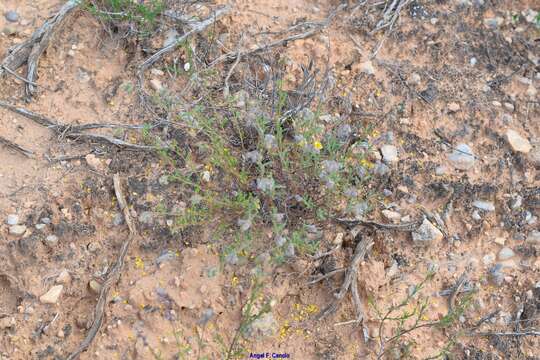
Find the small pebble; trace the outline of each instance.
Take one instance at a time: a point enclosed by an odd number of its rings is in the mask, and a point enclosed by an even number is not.
[[[15,214],[9,214],[6,221],[7,225],[17,225],[19,222],[19,217]]]
[[[19,16],[17,12],[13,10],[10,10],[6,12],[4,16],[5,16],[6,20],[10,22],[18,22],[19,20]]]
[[[51,219],[47,217],[45,217],[41,219],[41,223],[48,224],[52,223],[51,222]]]
[[[499,260],[503,261],[506,260],[507,260],[515,256],[515,254],[513,250],[507,247],[503,247],[500,251],[498,255]]]
[[[506,133],[506,138],[508,142],[511,147],[515,152],[528,153],[531,151],[532,147],[529,141],[529,140],[522,136],[516,131],[511,129],[508,129]]]
[[[57,245],[58,241],[58,237],[55,235],[49,235],[45,238],[45,242],[48,246],[53,247]]]
[[[56,304],[63,290],[63,285],[56,285],[52,287],[51,286],[50,290],[40,297],[40,301],[45,304]]]
[[[448,156],[448,160],[450,161],[455,168],[462,170],[469,170],[474,166],[475,162],[475,157],[473,152],[471,148],[466,144],[461,144],[457,145],[453,152]]]
[[[481,200],[475,200],[472,205],[477,208],[488,212],[492,212],[495,211],[495,206],[493,202]]]
[[[13,225],[9,227],[9,234],[18,236],[22,235],[26,232],[26,228],[27,229],[25,225]]]
[[[380,150],[383,158],[383,161],[387,164],[392,164],[398,161],[398,154],[397,149],[395,146],[391,145],[383,145]]]
[[[45,224],[39,223],[40,224],[36,224],[35,227],[37,230],[41,230],[45,228],[46,226]]]

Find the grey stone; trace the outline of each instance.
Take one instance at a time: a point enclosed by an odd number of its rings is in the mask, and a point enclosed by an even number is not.
[[[475,157],[473,152],[471,148],[466,144],[461,144],[457,145],[453,152],[448,156],[448,159],[455,168],[462,170],[469,170],[474,166],[475,162]]]
[[[13,225],[9,227],[9,234],[18,236],[22,235],[26,232],[26,228],[27,229],[25,225]]]
[[[257,150],[252,150],[254,151],[247,152],[244,156],[245,160],[253,164],[256,164],[260,162],[263,158],[261,153]]]
[[[493,203],[493,202],[481,200],[475,200],[472,205],[478,209],[486,211],[491,212],[495,211],[495,206]]]
[[[271,178],[258,178],[256,181],[257,185],[257,189],[263,192],[271,192],[274,190],[275,184],[274,180]]]
[[[51,223],[51,219],[47,217],[43,217],[41,220],[41,222],[45,224],[49,224]]]
[[[225,256],[225,260],[228,264],[232,265],[236,265],[238,263],[239,259],[237,254],[234,251],[229,253]]]
[[[295,248],[294,244],[290,243],[289,243],[285,250],[285,256],[291,258],[295,256]]]
[[[412,239],[415,244],[420,245],[426,246],[435,241],[439,241],[443,239],[443,235],[441,231],[436,227],[428,220],[424,218],[424,220],[417,230],[412,233]]]
[[[390,172],[390,168],[385,164],[378,161],[379,162],[376,162],[374,167],[373,168],[373,173],[381,177],[386,175]]]
[[[153,220],[153,213],[150,211],[143,211],[138,217],[139,222],[145,224],[152,224]]]
[[[56,245],[57,245],[58,241],[58,237],[55,235],[49,235],[45,238],[45,242],[48,246],[52,247]]]
[[[356,218],[361,218],[366,215],[367,211],[369,210],[369,206],[367,202],[363,202],[356,204],[351,208],[351,212],[354,216]]]
[[[7,10],[4,15],[6,20],[10,22],[18,22],[19,20],[19,16],[17,12],[13,10]]]
[[[214,314],[214,310],[211,308],[207,308],[205,309],[204,309],[198,321],[198,324],[204,326],[213,318]]]
[[[279,235],[275,237],[275,242],[276,246],[280,247],[284,245],[286,242],[288,240],[284,237],[280,235]]]
[[[19,223],[19,219],[18,215],[14,214],[9,214],[7,217],[6,221],[7,225],[17,225]]]
[[[173,45],[177,42],[178,32],[174,29],[170,29],[165,32],[165,38],[163,42],[163,47],[167,47]]]
[[[472,218],[477,221],[483,220],[482,219],[482,218],[477,210],[474,210],[472,214]]]
[[[155,261],[157,265],[159,265],[166,262],[171,261],[177,258],[176,253],[172,251],[168,250],[170,251],[166,251],[159,256]]]
[[[37,230],[41,230],[45,228],[46,226],[45,224],[39,223],[35,225],[35,227]]]
[[[352,133],[352,129],[350,125],[346,124],[342,124],[344,125],[339,126],[336,131],[336,135],[339,140],[344,141],[348,140]]]
[[[339,162],[332,160],[324,160],[322,163],[322,169],[324,173],[328,174],[332,174],[336,173],[341,170],[342,166]]]
[[[245,232],[246,231],[251,227],[252,223],[250,219],[238,219],[237,221],[237,225],[239,226],[241,231]]]
[[[502,272],[502,268],[503,268],[502,264],[497,264],[495,265],[489,269],[489,279],[493,284],[497,286],[501,286],[503,284],[504,280],[504,275]]]
[[[278,324],[274,317],[272,313],[269,312],[264,314],[253,321],[250,326],[253,331],[258,331],[264,336],[269,336],[274,334],[277,330]]]
[[[159,177],[158,182],[159,184],[163,186],[167,186],[169,183],[169,176],[167,175],[163,175]]]
[[[278,145],[277,141],[274,135],[268,134],[266,134],[264,139],[264,143],[265,149],[270,151],[271,150],[277,149]]]
[[[121,213],[117,212],[114,216],[112,220],[112,224],[115,226],[119,226],[119,225],[123,224],[124,220],[123,215]]]
[[[498,255],[499,260],[503,261],[506,260],[507,260],[515,256],[515,254],[513,250],[508,247],[503,247],[500,251]]]

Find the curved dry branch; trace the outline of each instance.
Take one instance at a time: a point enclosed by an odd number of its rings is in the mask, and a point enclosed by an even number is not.
[[[72,13],[79,5],[79,1],[75,0],[68,0],[54,16],[46,21],[42,26],[37,29],[29,39],[17,45],[9,51],[8,55],[4,58],[0,64],[0,76],[4,71],[13,72],[26,63],[28,65],[25,82],[27,98],[31,98],[36,90],[35,81],[37,77],[37,71],[39,63],[39,59],[48,46],[54,33],[60,26],[68,15]]]

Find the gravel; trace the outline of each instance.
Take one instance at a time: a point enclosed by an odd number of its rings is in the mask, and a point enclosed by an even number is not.
[[[528,235],[526,239],[526,241],[531,243],[540,244],[540,231],[536,230],[532,230]]]

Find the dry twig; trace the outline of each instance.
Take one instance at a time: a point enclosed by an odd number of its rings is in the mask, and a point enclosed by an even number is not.
[[[357,323],[361,322],[363,318],[363,312],[360,299],[358,295],[357,285],[352,285],[352,283],[357,281],[358,266],[368,252],[374,244],[372,240],[366,237],[361,239],[356,246],[353,257],[346,271],[344,280],[339,292],[335,296],[336,299],[323,309],[316,317],[318,320],[322,319],[336,311],[339,305],[349,291],[350,289],[353,296],[353,303],[354,301],[357,317]]]
[[[221,17],[228,13],[230,10],[230,6],[226,6],[216,10],[211,16],[204,20],[197,23],[190,24],[191,28],[189,31],[178,37],[177,37],[173,43],[161,49],[153,55],[148,58],[140,65],[139,70],[142,72],[149,68],[150,66],[159,60],[165,55],[171,52],[185,40],[190,36],[194,34],[199,33],[203,31],[209,26],[215,22]]]
[[[119,174],[115,174],[113,177],[114,188],[119,206],[122,211],[129,230],[129,234],[127,239],[123,243],[117,258],[116,262],[110,272],[108,273],[107,278],[102,285],[97,303],[94,312],[94,320],[86,336],[76,350],[70,354],[67,360],[73,360],[78,358],[80,354],[88,349],[93,340],[96,336],[104,320],[108,294],[111,288],[119,279],[124,263],[125,257],[130,246],[137,234],[136,228],[130,215],[126,200],[121,187],[121,180]]]
[[[29,158],[33,156],[33,152],[17,144],[12,142],[4,137],[0,136],[0,144],[1,144],[20,153]]]

